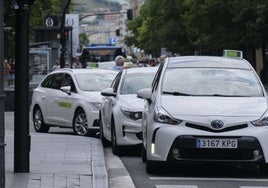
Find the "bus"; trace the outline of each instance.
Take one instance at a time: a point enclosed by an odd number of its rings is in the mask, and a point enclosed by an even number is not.
[[[122,52],[122,48],[117,46],[105,45],[89,45],[88,47],[84,47],[82,53],[80,57],[80,61],[82,65],[83,68],[90,67],[100,67],[101,64],[105,64],[103,63],[104,61],[107,65],[107,62],[111,62],[111,64],[113,63],[112,67],[114,64],[114,60],[117,55],[121,55],[125,57],[126,57],[125,53]]]

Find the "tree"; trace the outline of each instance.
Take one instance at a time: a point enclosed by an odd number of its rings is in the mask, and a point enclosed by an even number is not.
[[[33,38],[33,33],[31,29],[31,27],[36,26],[44,26],[45,22],[45,17],[50,14],[51,15],[57,15],[61,16],[61,12],[62,12],[60,4],[60,1],[56,0],[48,0],[44,1],[40,0],[35,0],[33,4],[30,8],[30,21],[29,25],[30,29],[30,34],[29,38],[31,42]],[[4,21],[5,27],[9,27],[13,28],[12,34],[15,30],[15,22],[16,24],[15,17],[15,10],[11,8],[13,7],[12,2],[14,1],[4,1]],[[8,52],[9,51],[12,57],[16,56],[15,55],[15,35],[9,35],[10,43]]]
[[[159,53],[161,47],[166,47],[169,51],[183,54],[192,54],[195,52],[202,54],[219,55],[223,49],[240,49],[248,53],[253,49],[260,47],[268,40],[268,36],[267,32],[268,26],[268,1],[262,0],[246,0],[242,1],[238,0],[227,1],[217,0],[149,0],[141,7],[141,11],[135,19],[128,23],[127,27],[131,31],[132,35],[127,37],[126,40],[128,45],[133,45],[155,54]]]
[[[82,46],[87,46],[89,44],[89,40],[87,34],[85,33],[80,33],[79,36],[79,44]]]

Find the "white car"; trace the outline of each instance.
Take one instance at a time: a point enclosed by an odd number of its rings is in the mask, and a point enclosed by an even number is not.
[[[101,95],[104,95],[100,115],[100,137],[104,145],[106,145],[111,142],[113,154],[120,155],[122,150],[122,146],[136,145],[141,144],[142,133],[141,122],[142,112],[144,105],[144,100],[137,98],[137,91],[143,88],[150,87],[155,74],[158,68],[132,68],[124,69],[117,75],[110,88],[107,88],[101,91]]]
[[[268,164],[268,125],[267,96],[264,88],[257,74],[248,61],[242,58],[213,57],[209,56],[184,56],[180,57],[167,58],[163,64],[161,64],[155,78],[151,89],[143,89],[139,91],[137,96],[146,100],[142,123],[143,133],[142,159],[146,164],[146,169],[148,173],[152,173],[158,170],[157,167],[158,163],[171,164],[193,162],[210,163],[208,162],[241,163],[258,164],[262,169],[266,169]]]
[[[62,69],[57,69],[46,76],[40,84],[33,91],[31,106],[31,110],[33,125],[37,132],[48,132],[51,126],[66,128],[73,128],[74,133],[78,135],[83,135],[83,136],[96,133],[99,129],[99,110],[101,102],[101,98],[100,91],[104,88],[109,87],[117,73],[117,71],[101,69]]]

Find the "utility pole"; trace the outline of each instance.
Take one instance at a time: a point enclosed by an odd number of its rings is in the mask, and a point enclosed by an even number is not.
[[[29,157],[30,159],[30,143],[31,143],[29,131],[29,7],[33,4],[34,0],[16,0],[18,5],[18,9],[16,11],[16,35],[15,44],[16,42],[15,51],[15,61],[16,65],[15,80],[15,99],[14,122],[14,173],[28,173],[30,170]]]
[[[60,38],[61,49],[60,60],[60,67],[63,68],[65,67],[65,60],[66,44],[67,37],[66,35],[67,31],[65,27],[65,16],[69,5],[71,1],[72,0],[68,0],[66,4],[63,9],[61,22],[60,31],[61,31]]]
[[[3,71],[4,51],[3,45],[0,45],[0,187],[3,188],[5,187],[5,137],[4,114],[4,96],[5,98],[4,92],[4,88]],[[0,1],[0,44],[4,44],[4,29],[3,31],[4,25],[4,18],[3,20],[4,14],[4,1]]]

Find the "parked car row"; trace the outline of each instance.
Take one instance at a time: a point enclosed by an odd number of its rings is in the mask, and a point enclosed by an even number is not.
[[[152,173],[158,170],[159,164],[204,163],[234,163],[259,165],[266,173],[268,168],[268,127],[267,94],[257,74],[249,62],[242,58],[241,51],[228,52],[232,57],[192,56],[171,57],[166,59],[159,67],[141,67],[125,69],[119,72],[100,69],[87,69],[79,70],[61,69],[49,74],[34,91],[31,108],[35,130],[39,132],[47,132],[50,126],[71,127],[77,135],[87,135],[95,131],[100,131],[100,138],[104,146],[111,144],[113,153],[119,155],[123,153],[126,146],[141,145],[142,149],[142,159],[146,164],[147,173]]]

